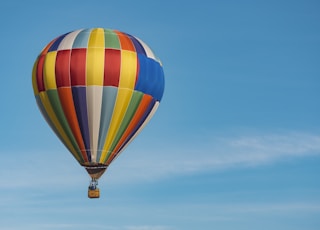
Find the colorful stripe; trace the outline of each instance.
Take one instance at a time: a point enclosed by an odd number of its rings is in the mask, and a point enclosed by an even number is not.
[[[59,138],[81,165],[93,165],[100,164],[109,165],[135,137],[149,121],[158,106],[164,92],[164,75],[161,63],[148,46],[139,39],[131,35],[118,31],[100,28],[93,28],[74,31],[63,35],[53,40],[42,50],[35,63],[32,72],[32,84],[38,106],[45,119]]]

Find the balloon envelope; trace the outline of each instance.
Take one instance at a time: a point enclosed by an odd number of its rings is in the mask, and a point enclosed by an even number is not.
[[[82,29],[64,34],[51,41],[42,51],[34,63],[32,78],[34,94],[39,108],[47,122],[63,143],[79,163],[86,168],[91,177],[97,179],[102,175],[107,167],[123,150],[148,122],[156,110],[162,97],[164,89],[164,75],[161,63],[147,45],[139,39],[131,35],[115,30],[98,28]]]

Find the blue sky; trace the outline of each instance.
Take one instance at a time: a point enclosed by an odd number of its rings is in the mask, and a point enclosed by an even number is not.
[[[201,1],[117,1],[18,1],[12,0],[1,3],[0,22],[2,30],[0,55],[2,83],[1,95],[0,204],[0,228],[4,230],[54,229],[159,230],[217,229],[222,230],[277,229],[286,230],[305,229],[314,230],[320,227],[320,202],[320,66],[320,5],[318,1],[300,0],[294,1],[274,0],[264,1]],[[87,186],[90,179],[85,172],[75,161],[45,123],[35,103],[31,83],[32,64],[43,47],[56,36],[79,28],[102,27],[120,30],[139,37],[151,47],[163,63],[166,80],[165,93],[157,113],[145,129],[110,167],[99,183],[102,198],[90,201],[87,197]]]

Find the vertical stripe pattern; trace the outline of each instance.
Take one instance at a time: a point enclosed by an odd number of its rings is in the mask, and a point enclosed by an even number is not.
[[[41,52],[34,64],[32,72],[32,84],[37,104],[46,121],[66,147],[80,164],[86,166],[102,165],[106,167],[118,156],[150,120],[158,106],[164,91],[164,75],[161,63],[147,45],[139,39],[131,35],[119,31],[100,28],[78,30],[64,34],[51,41]]]

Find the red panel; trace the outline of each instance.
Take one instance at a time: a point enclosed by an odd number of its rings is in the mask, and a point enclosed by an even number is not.
[[[71,50],[62,50],[57,52],[56,63],[55,68],[56,80],[57,88],[71,86],[70,75],[70,58]]]
[[[43,67],[44,63],[45,55],[41,55],[38,60],[36,72],[36,80],[38,88],[39,93],[40,92],[45,91],[45,87],[43,77]]]
[[[79,49],[73,49],[71,50],[70,69],[71,85],[74,86],[85,86],[86,84],[86,54],[87,50],[85,48],[81,48]]]
[[[116,86],[116,88],[119,84],[120,75],[121,57],[121,52],[120,50],[110,49],[105,49],[105,60],[104,79],[104,86]]]

